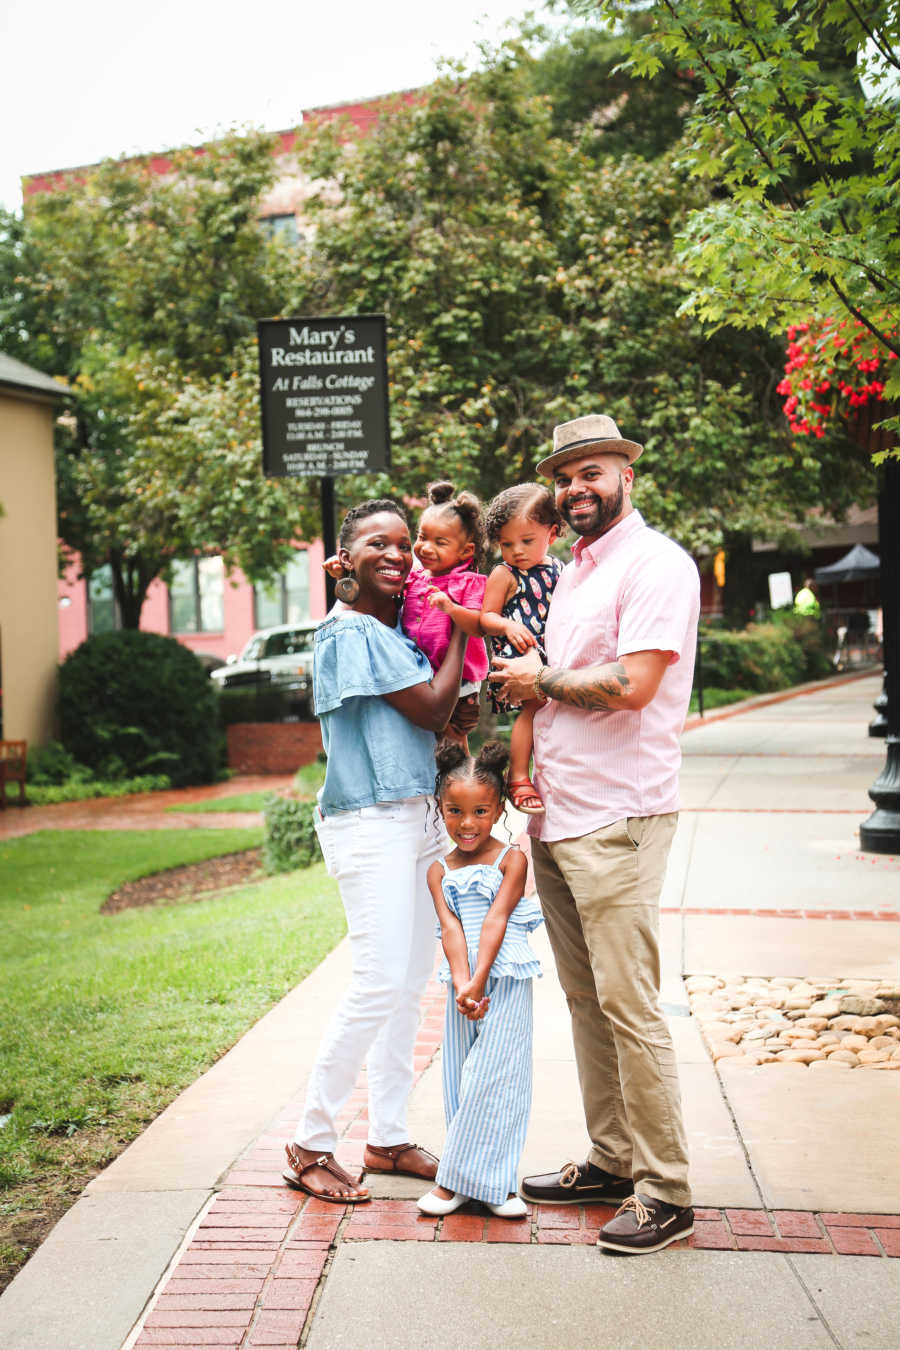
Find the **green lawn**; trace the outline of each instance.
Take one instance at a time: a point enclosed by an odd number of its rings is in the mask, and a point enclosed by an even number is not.
[[[177,804],[166,808],[168,811],[182,813],[235,812],[262,811],[266,801],[272,794],[268,789],[249,792],[239,793],[182,806]],[[304,799],[313,799],[324,780],[325,766],[317,761],[300,767],[294,777],[292,791]]]
[[[757,696],[752,692],[734,689],[725,689],[714,687],[704,688],[704,711],[708,711],[716,708],[730,705]],[[693,690],[690,697],[689,713],[697,713],[699,709],[699,699],[697,691]]]
[[[229,796],[206,800],[184,805],[174,805],[166,808],[168,812],[187,813],[236,812],[262,812],[266,800],[273,794],[269,791],[263,790],[254,792],[236,793]]]
[[[119,1152],[179,1092],[227,1050],[251,1024],[321,961],[344,933],[344,919],[336,888],[321,865],[236,888],[213,898],[100,914],[102,902],[122,882],[165,868],[259,845],[261,828],[238,830],[76,832],[44,831],[0,844],[0,918],[4,935],[0,992],[0,1118],[10,1116],[0,1130],[0,1248],[7,1277],[95,1172]]]

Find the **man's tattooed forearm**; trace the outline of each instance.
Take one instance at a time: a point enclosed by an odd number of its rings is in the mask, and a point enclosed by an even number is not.
[[[613,710],[620,706],[620,701],[629,694],[631,687],[625,668],[619,661],[578,670],[546,669],[541,680],[541,692],[552,699],[589,710],[603,709]]]

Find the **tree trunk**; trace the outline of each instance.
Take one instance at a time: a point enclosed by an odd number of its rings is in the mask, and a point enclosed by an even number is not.
[[[752,547],[752,535],[746,532],[726,533],[723,540],[725,555],[725,584],[723,592],[723,608],[726,628],[743,630],[754,616],[755,596],[755,580]]]
[[[118,550],[112,550],[110,556],[110,566],[115,597],[122,629],[138,629],[143,606],[150,583],[159,574],[160,566],[145,559],[124,559]]]

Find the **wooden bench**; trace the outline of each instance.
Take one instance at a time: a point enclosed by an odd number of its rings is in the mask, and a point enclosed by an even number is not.
[[[27,741],[0,740],[0,810],[7,806],[7,783],[19,783],[19,804],[25,806],[26,757]]]

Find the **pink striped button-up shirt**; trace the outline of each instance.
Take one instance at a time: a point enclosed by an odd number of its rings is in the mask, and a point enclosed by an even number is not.
[[[580,837],[623,818],[662,814],[678,810],[678,775],[681,759],[680,738],[692,685],[699,603],[699,575],[691,557],[669,538],[648,527],[635,509],[589,546],[579,539],[553,594],[546,629],[548,666],[570,670],[615,661],[628,654],[648,650],[669,651],[672,655],[657,693],[648,705],[641,710],[589,711],[552,699],[535,714],[535,781],[545,806],[545,815],[531,818],[528,832],[545,841]]]

